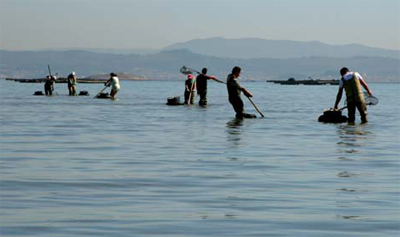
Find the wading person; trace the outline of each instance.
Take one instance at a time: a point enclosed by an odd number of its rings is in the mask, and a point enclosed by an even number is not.
[[[47,76],[46,79],[44,87],[45,93],[47,95],[51,96],[53,91],[54,91],[54,84],[56,80],[56,77],[54,76]]]
[[[241,98],[241,92],[242,92],[248,97],[252,97],[252,94],[245,88],[240,85],[238,81],[241,72],[241,68],[236,66],[232,69],[232,73],[228,75],[227,80],[227,86],[229,101],[233,107],[236,113],[236,118],[254,118],[257,116],[253,114],[248,114],[244,113],[244,104]]]
[[[208,101],[207,100],[207,80],[211,79],[214,80],[218,81],[214,76],[210,76],[206,75],[208,70],[206,69],[208,68],[203,68],[202,71],[202,73],[197,76],[196,81],[197,92],[200,98],[199,100],[199,104],[200,106],[204,106],[207,105]]]
[[[111,86],[111,90],[110,97],[113,101],[115,99],[115,95],[117,94],[120,89],[120,86],[119,79],[115,73],[110,73],[110,79],[104,84],[107,86]]]
[[[369,95],[373,95],[367,84],[358,72],[350,72],[348,68],[344,67],[339,71],[342,77],[339,83],[339,88],[335,102],[334,109],[338,109],[338,105],[341,99],[343,93],[343,89],[345,89],[347,102],[348,118],[348,123],[354,123],[355,118],[356,107],[360,114],[362,123],[368,122],[366,103],[365,104],[364,96],[361,87],[362,85]]]
[[[67,80],[68,86],[69,96],[75,96],[77,95],[76,90],[77,79],[76,78],[75,72],[73,72],[68,75]]]
[[[185,104],[194,104],[195,95],[196,85],[196,80],[195,80],[193,75],[191,74],[189,74],[186,81],[185,82],[185,90],[184,94],[185,98]]]

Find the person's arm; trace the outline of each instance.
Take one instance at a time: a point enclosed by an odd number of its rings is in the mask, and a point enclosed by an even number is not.
[[[338,91],[334,107],[334,109],[338,109],[338,105],[340,102],[343,92],[343,87],[340,87]]]
[[[246,88],[242,87],[241,88],[242,92],[248,97],[253,97],[253,96]]]
[[[185,91],[190,91],[190,87],[189,89],[188,84],[185,80]]]
[[[220,83],[224,83],[224,84],[226,83],[218,79],[214,76],[210,76],[206,75],[205,77],[208,79],[210,79]]]
[[[104,85],[106,86],[110,86],[112,78],[111,80],[111,78],[105,82]]]
[[[365,81],[361,79],[360,82],[361,86],[362,85],[369,95],[372,95],[372,91],[370,90],[368,85]]]

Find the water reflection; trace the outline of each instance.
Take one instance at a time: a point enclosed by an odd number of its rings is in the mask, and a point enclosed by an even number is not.
[[[227,139],[230,145],[231,143],[232,145],[232,147],[237,147],[240,145],[241,137],[243,130],[243,119],[238,119],[236,118],[226,123],[228,124],[226,125],[227,129],[227,135],[228,133]]]
[[[355,153],[359,153],[361,147],[365,147],[367,143],[365,142],[368,140],[372,137],[372,132],[369,131],[369,127],[366,125],[355,125],[348,124],[344,125],[339,125],[337,131],[337,135],[338,133],[339,140],[337,143],[338,147],[340,148],[338,152],[341,153],[345,153],[350,154]]]
[[[357,207],[360,199],[367,191],[359,189],[361,188],[353,179],[359,179],[364,177],[369,174],[361,173],[354,164],[354,162],[358,162],[363,155],[364,150],[368,145],[369,140],[373,139],[373,135],[370,130],[370,126],[363,124],[347,124],[343,125],[338,125],[337,128],[338,141],[336,144],[338,148],[337,152],[342,154],[337,159],[341,164],[339,165],[345,169],[336,172],[336,178],[340,179],[340,186],[335,189],[337,199],[336,204],[337,211],[336,218],[349,221],[361,219],[365,218]]]

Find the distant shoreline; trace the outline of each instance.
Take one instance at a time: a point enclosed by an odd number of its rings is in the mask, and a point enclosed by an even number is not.
[[[5,80],[23,83],[44,83],[46,79],[47,78],[35,78],[31,79],[23,78],[0,78],[0,79]],[[77,82],[77,83],[88,84],[95,84],[104,83],[109,79],[97,79],[83,78],[79,79],[78,77]],[[134,78],[130,79],[124,78],[120,78],[121,81],[156,81],[156,79],[152,79]],[[67,83],[67,78],[58,78],[56,81],[56,83]]]

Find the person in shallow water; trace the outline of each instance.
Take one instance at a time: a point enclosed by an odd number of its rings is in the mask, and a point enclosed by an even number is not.
[[[208,70],[206,69],[208,68],[203,68],[201,74],[198,75],[196,79],[197,87],[197,92],[200,98],[199,100],[199,104],[200,106],[204,106],[207,105],[208,101],[207,100],[207,80],[212,79],[212,80],[216,80],[217,79],[213,76],[210,76],[206,75]]]
[[[189,74],[186,81],[185,82],[185,90],[184,94],[185,98],[185,104],[194,104],[195,97],[196,83],[196,82],[193,75]]]
[[[348,119],[348,123],[354,123],[355,119],[355,112],[357,107],[360,114],[362,123],[368,122],[366,103],[365,104],[364,96],[361,88],[361,84],[370,96],[372,92],[369,88],[368,84],[364,80],[359,73],[355,72],[350,72],[348,68],[344,67],[339,71],[342,77],[339,83],[339,88],[336,99],[334,107],[335,111],[338,109],[338,105],[341,99],[343,93],[343,89],[345,89],[347,101]]]
[[[241,98],[241,92],[242,92],[248,97],[252,97],[253,95],[245,88],[240,85],[238,81],[241,72],[241,68],[236,66],[232,69],[232,73],[228,75],[227,80],[227,86],[229,101],[233,107],[236,113],[236,118],[256,118],[256,116],[257,115],[244,113],[244,104]]]
[[[45,94],[51,96],[53,91],[54,91],[54,84],[56,80],[56,77],[54,76],[50,76],[50,75],[46,77],[45,85],[44,86]]]
[[[68,75],[67,80],[68,88],[69,92],[69,96],[76,96],[77,94],[76,90],[76,86],[77,82],[75,72],[72,72]]]
[[[120,89],[120,86],[119,79],[116,74],[112,72],[111,74],[110,72],[110,79],[104,84],[107,86],[111,86],[111,90],[110,97],[113,101],[115,99],[115,95],[117,94]]]

